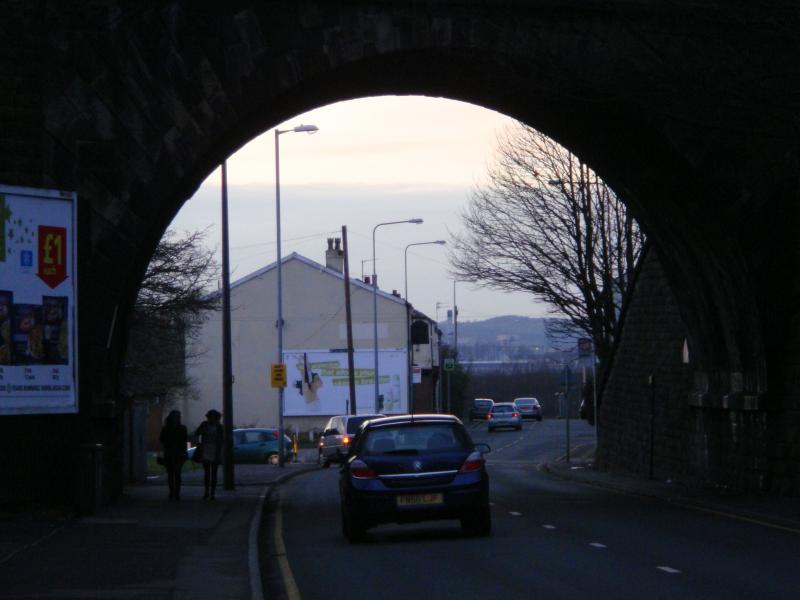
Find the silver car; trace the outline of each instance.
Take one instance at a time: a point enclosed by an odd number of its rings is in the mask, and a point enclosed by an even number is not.
[[[491,434],[495,429],[503,427],[512,428],[518,430],[522,430],[522,418],[514,403],[509,402],[495,403],[487,417],[488,430]]]
[[[353,439],[362,423],[368,420],[383,417],[383,414],[369,414],[367,415],[344,415],[331,417],[326,426],[319,441],[318,450],[318,463],[326,468],[330,466],[331,462],[343,463],[346,459]]]

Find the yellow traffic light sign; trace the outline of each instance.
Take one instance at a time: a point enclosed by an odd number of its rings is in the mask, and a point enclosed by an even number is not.
[[[285,388],[287,385],[287,374],[286,365],[282,363],[271,365],[271,386],[274,388]]]

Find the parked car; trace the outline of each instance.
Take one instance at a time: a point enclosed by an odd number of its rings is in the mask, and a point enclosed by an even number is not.
[[[476,419],[485,420],[495,402],[491,399],[485,398],[474,398],[472,406],[470,410],[470,414],[469,416],[471,422]]]
[[[245,429],[234,429],[233,434],[233,453],[234,463],[264,463],[275,464],[279,463],[278,440],[279,431],[275,428],[247,428]],[[292,442],[290,436],[284,435],[284,461],[288,462],[293,459]],[[187,453],[191,461],[196,448],[192,446]]]
[[[488,431],[492,432],[499,428],[505,427],[520,430],[522,429],[522,418],[520,414],[513,403],[509,402],[495,403],[487,417]]]
[[[441,519],[459,519],[466,532],[488,536],[492,528],[489,501],[489,481],[483,457],[491,449],[485,444],[474,444],[460,420],[452,415],[401,415],[372,420],[362,426],[347,463],[340,473],[341,518],[343,535],[352,543],[360,542],[369,528],[384,523],[411,523]]]
[[[370,414],[366,415],[343,415],[331,417],[326,425],[318,445],[318,463],[327,468],[333,462],[341,463],[345,461],[351,444],[358,431],[359,427],[366,421],[385,416],[381,414]]]
[[[537,398],[527,397],[525,398],[517,398],[513,401],[522,418],[536,419],[538,421],[542,421],[543,416],[542,413],[542,408]]]

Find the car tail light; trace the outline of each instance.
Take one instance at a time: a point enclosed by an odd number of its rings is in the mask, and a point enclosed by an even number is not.
[[[512,417],[516,418],[519,417],[519,413],[515,412],[513,412],[512,415]]]
[[[343,444],[345,445],[349,445],[351,441],[351,440],[348,436],[344,436],[342,440]]]
[[[324,440],[322,439],[320,439],[319,444],[320,447],[324,447],[325,443],[324,445]]]
[[[473,472],[477,471],[481,469],[483,464],[483,458],[480,452],[477,451],[470,454],[465,461],[458,472],[462,473],[466,473]]]
[[[377,476],[375,472],[362,460],[354,460],[350,465],[350,472],[353,477],[359,479],[375,479]]]
[[[493,418],[491,413],[487,413],[486,419],[489,420],[491,420]]]

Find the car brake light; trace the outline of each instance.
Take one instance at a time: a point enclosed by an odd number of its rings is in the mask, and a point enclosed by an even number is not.
[[[488,420],[492,419],[492,415],[491,413],[487,413],[486,419]]]
[[[512,412],[512,417],[516,418],[519,417],[519,413],[515,412],[513,414]]]
[[[319,446],[322,447],[324,447],[324,440],[321,439],[319,442]]]
[[[343,444],[345,445],[349,445],[351,441],[349,437],[348,436],[344,436],[342,440]]]
[[[350,465],[350,472],[353,477],[359,479],[375,479],[377,476],[375,472],[362,460],[354,460]]]
[[[460,469],[459,473],[466,473],[473,472],[477,471],[481,469],[483,464],[483,459],[481,453],[476,451],[470,454],[465,461]]]

